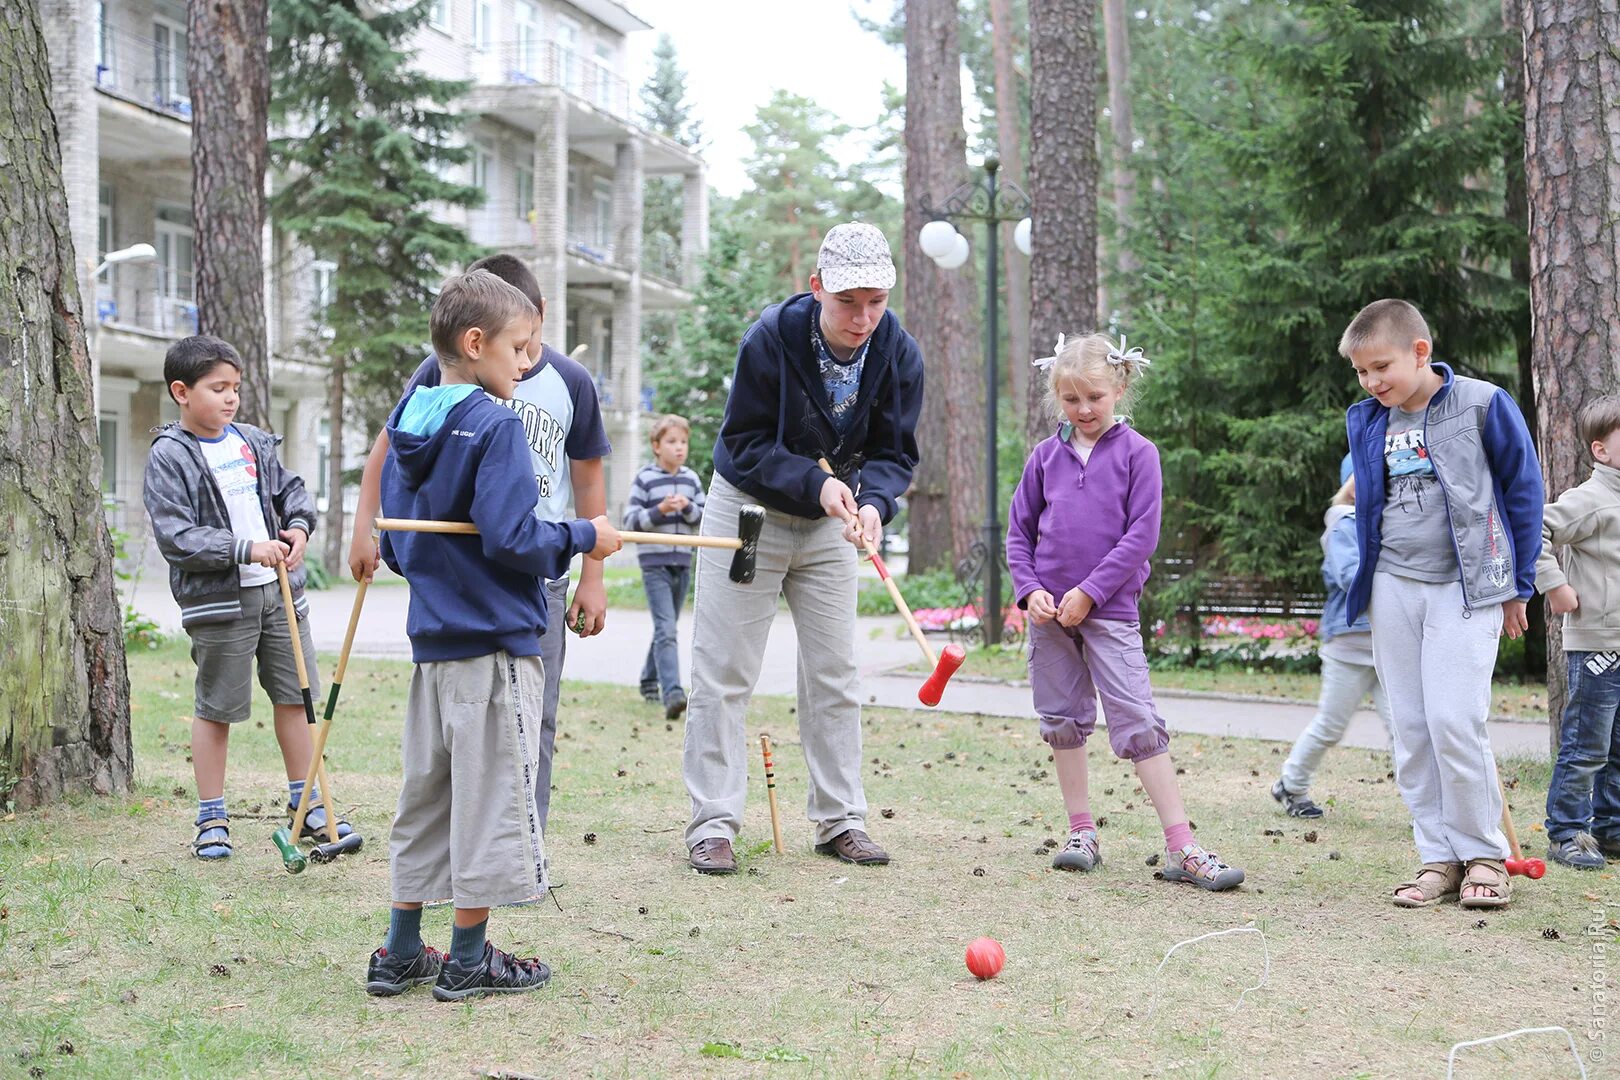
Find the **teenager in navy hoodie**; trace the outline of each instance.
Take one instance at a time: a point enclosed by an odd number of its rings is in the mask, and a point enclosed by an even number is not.
[[[412,587],[406,625],[416,666],[409,692],[401,746],[404,778],[390,844],[393,905],[387,942],[370,959],[366,990],[375,995],[396,995],[412,985],[430,983],[439,1001],[536,989],[549,981],[549,968],[537,959],[518,959],[486,941],[488,908],[536,897],[548,888],[533,786],[538,764],[544,679],[539,643],[548,626],[543,581],[562,577],[576,553],[603,559],[620,548],[618,533],[605,517],[562,523],[541,520],[534,511],[538,496],[522,419],[505,405],[532,363],[526,350],[537,309],[521,292],[483,269],[447,281],[433,307],[430,332],[443,369],[442,384],[413,390],[396,408],[389,422],[390,452],[383,469],[381,503],[385,517],[473,522],[478,535],[401,532],[384,535],[380,555]],[[422,902],[449,896],[455,904],[450,955],[425,947],[420,934]]]
[[[693,686],[687,714],[683,768],[693,813],[685,838],[693,868],[703,873],[735,873],[737,866],[732,847],[741,825],[750,756],[743,722],[780,594],[787,596],[799,646],[797,719],[810,779],[807,813],[816,826],[816,851],[858,864],[885,864],[889,857],[865,832],[866,805],[861,778],[861,734],[854,651],[856,545],[864,536],[875,545],[909,485],[918,457],[915,430],[923,393],[923,362],[917,344],[886,307],[896,275],[887,241],[871,224],[843,224],[828,230],[808,292],[766,309],[743,337],[717,443],[702,527],[703,535],[736,536],[738,509],[754,502],[766,506],[754,582],[743,586],[728,580],[729,552],[699,549],[693,616]],[[835,476],[820,468],[825,457]]]

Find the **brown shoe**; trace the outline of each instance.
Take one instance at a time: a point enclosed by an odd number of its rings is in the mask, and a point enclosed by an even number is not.
[[[697,872],[705,874],[734,874],[737,870],[737,865],[730,841],[723,838],[716,837],[702,840],[690,849],[690,864]]]
[[[835,836],[831,841],[816,845],[816,853],[834,856],[842,861],[859,865],[887,865],[891,858],[863,830],[852,828]]]

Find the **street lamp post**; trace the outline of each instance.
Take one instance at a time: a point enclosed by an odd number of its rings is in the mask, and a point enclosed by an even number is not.
[[[998,644],[1002,636],[1000,528],[998,521],[997,470],[999,362],[998,294],[999,290],[998,229],[1001,222],[1017,222],[1015,244],[1026,257],[1030,251],[1030,199],[1014,182],[998,183],[999,160],[990,156],[983,163],[984,178],[959,186],[936,208],[925,194],[919,200],[919,210],[930,219],[919,231],[920,249],[943,269],[956,269],[966,263],[970,251],[968,239],[955,229],[954,222],[982,222],[986,229],[987,287],[985,297],[986,496],[985,524],[986,573],[981,618],[986,646]]]

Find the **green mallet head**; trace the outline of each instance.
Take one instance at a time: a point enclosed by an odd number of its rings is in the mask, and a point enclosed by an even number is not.
[[[273,831],[272,841],[281,852],[284,868],[288,873],[297,874],[304,872],[308,860],[291,838],[290,828],[284,827]]]

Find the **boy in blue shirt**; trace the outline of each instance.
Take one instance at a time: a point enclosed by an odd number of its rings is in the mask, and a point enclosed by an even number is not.
[[[1510,899],[1500,791],[1487,726],[1498,637],[1523,635],[1542,539],[1543,484],[1534,446],[1518,407],[1504,391],[1488,382],[1459,376],[1432,358],[1432,338],[1422,314],[1405,300],[1385,299],[1366,306],[1348,326],[1339,344],[1371,398],[1349,407],[1346,426],[1356,475],[1358,566],[1343,616],[1347,628],[1366,610],[1370,616],[1375,664],[1391,713],[1396,783],[1411,814],[1421,867],[1411,880],[1397,885],[1392,896],[1397,907],[1425,907],[1456,898],[1464,908],[1503,907]]]
[[[396,407],[389,423],[390,448],[381,479],[381,503],[385,516],[473,522],[479,534],[390,533],[381,540],[381,557],[412,585],[407,625],[416,667],[409,691],[402,744],[403,780],[390,846],[393,905],[387,942],[370,959],[366,989],[373,995],[395,995],[412,985],[432,982],[437,1000],[533,990],[549,981],[549,968],[537,959],[518,959],[485,940],[489,907],[532,899],[548,888],[535,793],[544,680],[539,641],[548,631],[544,581],[562,576],[575,553],[604,558],[620,548],[618,534],[605,517],[565,524],[541,520],[533,510],[539,500],[522,419],[505,405],[532,364],[527,352],[536,308],[521,292],[482,269],[447,281],[432,309],[431,335],[443,369],[441,386],[418,388]],[[449,896],[455,907],[451,951],[446,957],[423,944],[420,932],[422,902]]]

